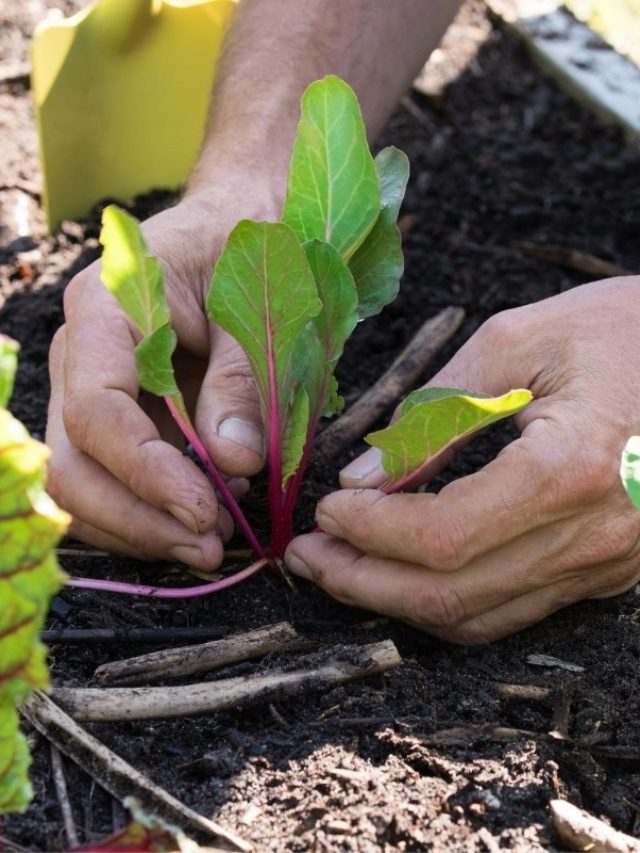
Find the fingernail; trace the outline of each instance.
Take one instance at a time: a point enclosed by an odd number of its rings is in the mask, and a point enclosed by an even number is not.
[[[218,436],[245,447],[262,456],[265,456],[265,448],[264,435],[262,429],[253,422],[234,417],[229,417],[221,422],[218,428]]]
[[[372,448],[350,463],[340,472],[340,476],[352,480],[362,480],[376,472],[382,469],[381,461],[382,457],[381,451],[377,448]]]
[[[292,552],[285,555],[285,563],[287,567],[292,573],[308,580],[312,580],[312,576],[308,566],[297,554]]]
[[[191,511],[183,507],[173,504],[169,504],[167,507],[168,512],[174,516],[180,523],[195,533],[201,532],[195,517]]]
[[[176,560],[184,563],[188,565],[202,565],[202,553],[199,548],[192,546],[186,546],[182,545],[173,547],[170,551],[171,556]]]

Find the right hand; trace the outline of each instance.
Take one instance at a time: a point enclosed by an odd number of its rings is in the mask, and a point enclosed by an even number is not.
[[[49,472],[49,490],[56,502],[73,515],[72,535],[98,547],[143,558],[177,559],[200,571],[214,570],[222,560],[222,540],[232,534],[232,522],[226,510],[219,509],[215,492],[205,474],[179,450],[183,444],[160,399],[140,394],[133,351],[139,336],[116,301],[100,282],[100,265],[97,261],[70,281],[64,296],[65,323],[55,335],[50,352],[51,394],[46,440],[52,451]],[[158,257],[164,269],[165,286],[179,345],[174,361],[178,380],[200,436],[221,472],[232,479],[254,475],[264,464],[264,441],[259,403],[246,356],[232,338],[208,322],[203,304],[213,268],[230,230],[240,218],[277,219],[279,206],[267,188],[235,186],[227,173],[215,192],[197,193],[146,221],[143,229],[151,252]]]

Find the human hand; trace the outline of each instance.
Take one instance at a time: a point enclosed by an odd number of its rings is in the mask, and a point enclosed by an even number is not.
[[[630,589],[640,578],[640,517],[626,496],[619,478],[620,455],[627,438],[640,429],[640,373],[636,346],[640,319],[640,276],[593,283],[530,306],[503,312],[487,321],[428,385],[462,387],[497,395],[515,387],[529,388],[536,399],[514,419],[522,435],[480,471],[449,484],[437,494],[386,494],[376,489],[385,479],[373,449],[341,473],[342,491],[331,494],[318,505],[317,523],[324,532],[299,537],[290,546],[285,559],[292,572],[314,581],[340,601],[393,616],[447,640],[462,643],[484,643],[520,630],[562,607],[583,599],[609,597]]]
[[[101,285],[99,262],[75,276],[65,292],[65,325],[56,333],[50,353],[51,393],[47,438],[52,451],[49,474],[49,490],[58,503],[73,515],[72,534],[99,547],[140,557],[178,559],[201,571],[212,570],[221,562],[222,540],[234,528],[225,510],[218,510],[216,495],[205,474],[178,449],[183,445],[160,400],[139,393],[134,356],[138,335],[112,295]],[[246,358],[234,340],[208,323],[203,305],[214,264],[228,233],[241,217],[265,219],[278,217],[277,204],[266,187],[255,181],[248,187],[228,173],[218,181],[211,180],[215,193],[196,192],[174,207],[148,220],[143,227],[151,252],[159,257],[165,272],[165,286],[180,347],[175,359],[177,379],[193,414],[197,431],[223,475],[242,478],[257,472],[263,465],[264,445],[259,404]]]

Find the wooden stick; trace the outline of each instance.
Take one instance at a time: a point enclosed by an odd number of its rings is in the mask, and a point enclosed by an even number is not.
[[[222,625],[218,626],[174,628],[133,628],[129,630],[123,629],[54,629],[42,631],[42,641],[48,644],[64,643],[69,644],[137,643],[142,644],[155,644],[220,638],[230,631],[230,627]]]
[[[79,846],[79,840],[72,809],[69,799],[64,768],[60,752],[54,744],[50,742],[50,752],[52,772],[56,794],[60,808],[65,832],[69,848],[75,848]]]
[[[345,447],[363,436],[371,426],[407,392],[417,381],[435,355],[447,343],[460,327],[466,314],[462,308],[449,307],[424,323],[409,343],[379,380],[352,405],[343,415],[320,434],[316,443],[316,452],[331,460]]]
[[[548,263],[569,268],[586,274],[590,276],[603,277],[614,277],[632,275],[631,271],[598,257],[572,248],[556,245],[542,245],[526,241],[516,242],[512,245],[525,254]]]
[[[225,829],[215,822],[190,809],[110,750],[75,722],[43,692],[38,690],[33,692],[20,709],[21,714],[46,738],[96,780],[106,790],[121,801],[130,796],[137,797],[145,809],[184,828],[215,839],[216,843],[226,849],[250,853],[252,846],[232,832]]]
[[[495,686],[498,697],[507,700],[529,701],[538,702],[543,701],[549,698],[554,692],[554,688],[531,685],[525,685],[502,683],[497,683]]]
[[[297,670],[274,670],[265,674],[237,677],[214,682],[166,687],[132,688],[58,688],[51,691],[52,698],[74,718],[83,721],[114,721],[181,717],[239,707],[260,702],[268,702],[288,695],[323,689],[385,671],[400,664],[402,660],[395,646],[390,640],[368,645],[338,647],[333,658],[318,665],[302,659]]]
[[[550,802],[550,809],[555,829],[563,843],[571,850],[584,851],[608,851],[608,853],[640,853],[640,840],[634,838],[616,830],[607,824],[564,800],[555,799]]]
[[[300,647],[305,642],[289,623],[280,623],[208,643],[159,651],[123,660],[107,663],[98,667],[94,675],[94,681],[102,685],[129,685],[142,684],[215,670],[231,664],[261,657],[270,653]]]

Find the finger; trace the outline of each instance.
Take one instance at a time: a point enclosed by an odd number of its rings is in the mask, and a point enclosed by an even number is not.
[[[457,572],[445,574],[409,563],[375,557],[335,537],[312,534],[294,540],[286,555],[287,564],[293,572],[313,580],[340,601],[394,616],[440,636],[460,637],[463,642],[471,641],[463,627],[473,622],[479,626],[492,624],[490,615],[522,597],[532,602],[548,588],[567,583],[572,591],[572,600],[613,594],[631,587],[640,573],[638,562],[640,523],[634,515],[623,513],[617,515],[578,517],[536,530],[477,560]],[[531,621],[535,621],[540,608],[531,607]]]
[[[61,386],[59,371],[61,351],[64,347],[64,333],[57,335],[51,360],[53,381],[47,428],[47,441],[52,451],[49,467],[49,489],[54,498],[78,520],[126,543],[131,552],[149,558],[178,559],[197,568],[205,569],[217,566],[221,559],[222,545],[216,531],[212,530],[202,535],[195,534],[169,514],[160,511],[143,502],[99,464],[70,444],[64,430],[60,406]]]
[[[256,388],[246,356],[233,338],[221,329],[212,327],[211,356],[208,369],[203,382],[196,410],[196,426],[215,463],[223,473],[232,476],[250,476],[258,472],[264,465],[266,449],[259,400]]]
[[[551,419],[536,421],[525,430],[520,439],[510,444],[491,462],[479,471],[445,486],[438,494],[390,495],[368,490],[335,492],[322,500],[318,507],[317,518],[319,526],[328,533],[346,539],[356,546],[378,555],[421,563],[439,571],[454,571],[481,555],[517,538],[528,531],[571,516],[601,502],[621,503],[624,496],[619,482],[617,459],[614,455],[570,437]]]
[[[73,447],[64,452],[54,445],[55,463],[50,469],[50,485],[52,494],[57,501],[74,516],[76,533],[93,528],[125,544],[126,548],[117,549],[147,559],[175,559],[203,571],[216,569],[222,559],[222,545],[218,533],[212,530],[200,535],[191,532],[171,515],[160,511],[146,504],[126,489],[126,487],[95,462]],[[108,514],[103,510],[106,505],[109,510]],[[101,544],[91,539],[92,544]]]
[[[72,310],[73,321],[66,325],[66,333],[57,340],[57,353],[52,363],[52,394],[64,392],[63,403],[56,397],[54,411],[63,410],[64,429],[72,443],[111,472],[134,494],[157,509],[169,512],[192,531],[201,532],[212,529],[217,518],[217,504],[213,490],[206,476],[176,448],[162,441],[154,424],[137,403],[138,386],[133,349],[134,343],[128,323],[116,306],[99,301],[100,312],[93,303],[89,314],[83,313],[82,302]],[[61,361],[64,366],[64,377],[59,373]],[[95,316],[100,316],[101,323],[96,324]]]

